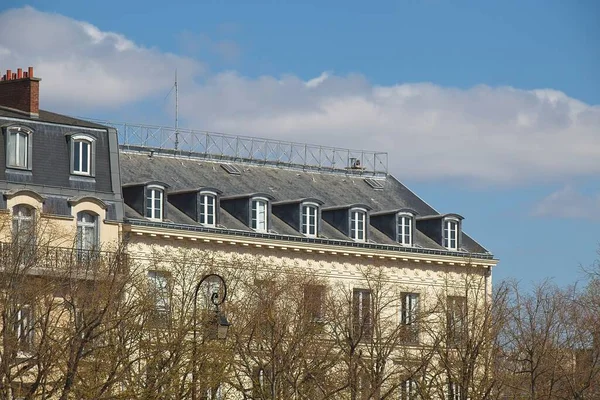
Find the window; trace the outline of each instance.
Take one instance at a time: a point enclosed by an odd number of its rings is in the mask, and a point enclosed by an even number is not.
[[[154,314],[155,322],[163,324],[168,322],[170,318],[169,284],[170,275],[164,271],[149,271],[148,274],[150,294],[151,294],[154,305]]]
[[[413,219],[412,216],[404,214],[399,214],[397,218],[397,242],[405,246],[412,246],[412,223]]]
[[[460,385],[458,383],[450,381],[449,384],[448,390],[449,400],[462,400],[462,389]]]
[[[203,392],[200,398],[200,400],[221,400],[225,397],[223,397],[223,392],[220,385],[217,385],[213,387],[208,389]]]
[[[311,204],[302,204],[301,229],[301,233],[309,237],[317,237],[317,224],[318,206]]]
[[[32,159],[32,150],[31,131],[25,128],[16,127],[14,128],[9,128],[7,132],[6,151],[6,166],[10,168],[31,169]]]
[[[447,325],[448,343],[452,345],[458,345],[462,342],[466,327],[466,298],[461,296],[448,296],[447,301]]]
[[[354,289],[352,302],[353,312],[353,327],[355,336],[365,339],[370,339],[372,335],[372,326],[371,291],[368,289]]]
[[[16,246],[17,251],[23,260],[27,259],[29,256],[33,255],[35,243],[35,229],[34,224],[35,216],[35,212],[32,207],[25,205],[18,205],[13,208],[12,229],[13,242]]]
[[[305,309],[310,319],[315,322],[322,321],[324,316],[324,305],[325,287],[322,285],[306,285],[304,288],[304,299]]]
[[[251,222],[251,228],[257,231],[262,232],[266,232],[268,224],[267,223],[267,201],[264,199],[252,199]]]
[[[419,294],[415,293],[402,293],[401,318],[401,323],[406,329],[406,339],[411,342],[418,342],[418,326],[419,298]]]
[[[215,226],[216,222],[215,207],[216,200],[216,196],[212,194],[200,194],[200,200],[199,221],[201,224],[209,226]]]
[[[87,135],[73,135],[71,138],[71,174],[93,176],[94,172],[95,158],[94,160],[95,150],[95,138]]]
[[[450,250],[458,250],[458,226],[459,224],[457,220],[446,219],[444,223],[444,247]]]
[[[77,215],[77,249],[79,257],[89,257],[93,251],[98,250],[98,231],[97,216],[87,212],[79,212]]]
[[[27,304],[23,304],[16,307],[14,311],[14,332],[16,336],[18,348],[25,351],[29,350],[33,343],[34,333],[34,319],[32,307]]]
[[[418,399],[417,384],[417,382],[411,379],[406,379],[408,380],[404,380],[401,384],[401,397],[400,395],[401,400],[414,400]]]
[[[163,204],[164,188],[157,186],[148,186],[146,192],[146,217],[150,219],[161,221],[163,217]]]
[[[269,367],[255,367],[253,370],[252,384],[253,386],[253,398],[260,399],[272,398],[271,381],[272,369]]]
[[[359,209],[355,209],[350,211],[350,236],[353,240],[358,241],[365,241],[366,237],[365,233],[366,223],[366,211]]]

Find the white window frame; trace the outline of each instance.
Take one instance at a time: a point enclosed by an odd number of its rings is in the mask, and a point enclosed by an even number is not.
[[[98,216],[92,212],[86,211],[77,212],[77,250],[83,253],[98,250],[99,244]]]
[[[452,400],[461,400],[462,398],[462,388],[459,383],[450,381],[449,386],[449,398]]]
[[[367,210],[360,208],[353,208],[349,210],[349,234],[350,238],[357,242],[365,242],[367,234],[366,230],[367,228]]]
[[[149,270],[147,274],[149,283],[154,297],[154,307],[157,314],[161,317],[167,319],[170,314],[170,298],[169,287],[170,275],[167,271]]]
[[[145,217],[151,220],[158,221],[162,221],[164,213],[164,207],[165,187],[158,185],[149,185],[146,186],[144,202],[144,213]],[[158,207],[156,207],[156,201],[158,201]],[[150,201],[150,206],[148,206],[148,201]]]
[[[94,176],[95,172],[95,144],[96,140],[93,136],[82,134],[71,135],[71,173],[75,175],[90,176]],[[76,165],[76,155],[79,155],[79,165]],[[87,163],[84,163],[84,154],[87,153]],[[84,151],[83,144],[87,144],[87,151]]]
[[[268,199],[261,197],[256,197],[251,199],[251,210],[250,227],[258,232],[268,232]]]
[[[206,191],[206,192],[199,192],[200,199],[199,204],[199,213],[198,217],[199,221],[202,225],[214,227],[217,223],[216,204],[217,194],[213,192]],[[212,208],[212,213],[210,212],[210,208]]]
[[[401,315],[401,324],[408,326],[416,324],[418,320],[419,307],[420,303],[420,294],[412,292],[402,292]]]
[[[415,380],[411,379],[407,379],[402,382],[401,387],[401,400],[416,400],[418,395],[417,388],[417,383]]]
[[[458,250],[459,244],[459,225],[460,223],[458,219],[452,218],[446,218],[444,221],[444,246],[449,250]]]
[[[21,245],[26,245],[33,246],[35,241],[35,209],[27,204],[18,204],[13,207],[12,226],[12,232],[13,240],[15,240]],[[25,243],[20,243],[23,237],[25,237]],[[29,215],[26,215],[25,210],[29,211]]]
[[[28,170],[32,170],[32,130],[24,127],[9,127],[6,131],[6,167],[9,168]]]
[[[26,349],[33,344],[34,338],[34,330],[35,324],[33,307],[29,304],[19,304],[15,311],[15,333],[18,344]]]
[[[404,246],[412,246],[413,244],[412,238],[413,234],[413,215],[408,213],[397,213],[397,242]],[[408,228],[408,233],[405,232],[406,228]]]
[[[301,204],[301,222],[300,220],[301,233],[308,237],[318,237],[318,219],[319,205],[315,203],[309,202],[305,202]]]

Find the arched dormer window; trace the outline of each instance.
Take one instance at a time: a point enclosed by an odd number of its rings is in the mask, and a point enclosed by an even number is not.
[[[199,194],[199,199],[198,222],[201,224],[208,226],[215,226],[217,222],[216,221],[216,205],[217,193],[209,191],[201,191]]]
[[[458,250],[459,246],[460,220],[456,218],[444,218],[444,246],[449,250]]]
[[[317,237],[318,233],[318,214],[319,206],[317,203],[309,202],[304,202],[301,206],[301,233],[308,237]]]
[[[77,247],[78,253],[90,252],[98,249],[99,245],[98,216],[93,213],[85,211],[77,213]]]
[[[414,218],[412,214],[404,212],[397,213],[397,242],[404,246],[412,246],[413,242],[413,222]]]
[[[164,213],[164,192],[165,188],[163,186],[155,185],[148,185],[146,188],[146,199],[145,216],[152,220],[162,221]]]
[[[31,170],[32,168],[32,135],[33,131],[30,128],[16,126],[6,128],[6,168],[13,168]]]
[[[350,238],[358,242],[362,242],[366,241],[366,230],[367,210],[360,208],[354,208],[350,210],[350,216],[349,220],[350,226],[349,225]]]
[[[254,197],[251,201],[251,223],[250,227],[255,230],[259,232],[268,232],[268,199],[261,197]]]
[[[95,175],[95,146],[96,140],[93,136],[82,134],[75,134],[70,136],[71,164],[71,173],[76,175],[93,176]]]

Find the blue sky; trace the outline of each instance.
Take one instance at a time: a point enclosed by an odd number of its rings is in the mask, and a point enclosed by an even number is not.
[[[42,81],[41,107],[63,113],[144,123],[173,124],[172,96],[166,99],[177,67],[180,78],[181,125],[196,128],[390,152],[390,171],[440,212],[455,212],[465,216],[464,228],[501,260],[494,278],[516,278],[526,283],[553,276],[560,284],[574,281],[579,275],[579,265],[589,265],[598,258],[600,237],[600,3],[593,1],[500,1],[496,2],[380,1],[375,4],[353,1],[254,2],[242,1],[197,2],[109,1],[98,2],[60,1],[13,2],[14,9],[0,11],[0,69],[34,66]]]

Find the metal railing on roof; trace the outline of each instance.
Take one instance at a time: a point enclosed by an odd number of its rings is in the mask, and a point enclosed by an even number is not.
[[[151,149],[168,155],[260,164],[265,164],[312,170],[319,170],[368,176],[385,177],[388,172],[388,152],[380,152],[332,147],[245,136],[239,136],[213,132],[178,128],[87,119],[93,122],[115,128],[118,133],[119,144],[123,150],[134,150]]]

